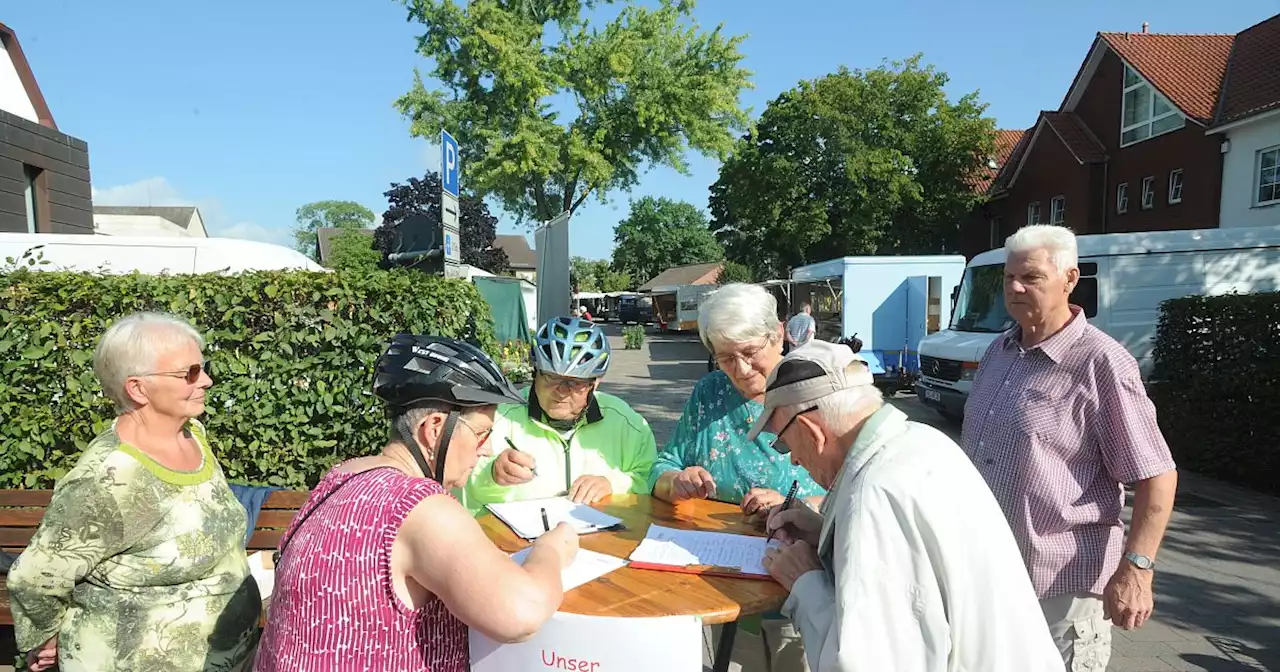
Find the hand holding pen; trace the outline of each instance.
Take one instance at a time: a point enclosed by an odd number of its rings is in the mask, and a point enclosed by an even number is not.
[[[794,480],[785,499],[777,511],[777,515],[781,515],[791,509],[793,503],[798,489],[798,480]],[[775,517],[774,511],[770,511],[768,526],[770,530],[768,541],[773,539],[779,528],[771,524]]]
[[[537,476],[536,462],[532,456],[518,449],[510,437],[505,437],[509,449],[502,452],[493,462],[492,473],[495,482],[499,485],[507,487],[527,483]]]

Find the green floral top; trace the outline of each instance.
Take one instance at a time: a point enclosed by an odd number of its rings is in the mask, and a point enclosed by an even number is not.
[[[248,568],[244,540],[248,515],[229,489],[223,473],[209,447],[203,426],[193,420],[188,427],[203,451],[202,467],[190,472],[169,470],[132,446],[122,443],[113,428],[91,442],[75,467],[56,484],[50,504],[33,539],[11,569],[7,579],[18,650],[29,651],[58,635],[59,668],[64,672],[96,671],[167,672],[240,670],[247,666],[257,641],[261,596]]]

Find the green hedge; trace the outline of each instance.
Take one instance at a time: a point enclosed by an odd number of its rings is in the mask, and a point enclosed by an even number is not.
[[[1157,406],[1162,430],[1180,467],[1224,479],[1259,490],[1280,494],[1280,292],[1181,298],[1163,302],[1154,353],[1155,367],[1152,377],[1152,397]]]
[[[214,385],[208,392],[205,424],[229,479],[294,488],[311,487],[333,462],[378,450],[386,441],[385,416],[370,390],[372,365],[390,336],[399,331],[465,336],[472,327],[485,350],[496,353],[489,308],[472,284],[405,270],[328,273],[297,271],[192,276],[102,275],[18,270],[0,278],[0,487],[48,488],[73,465],[86,443],[110,425],[113,413],[92,372],[92,350],[111,321],[141,309],[169,312],[186,318],[205,336]]]

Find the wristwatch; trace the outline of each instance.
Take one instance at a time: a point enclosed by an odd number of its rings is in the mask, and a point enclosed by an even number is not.
[[[1125,552],[1123,558],[1138,568],[1145,570],[1152,570],[1155,564],[1153,560],[1149,557],[1132,552]]]

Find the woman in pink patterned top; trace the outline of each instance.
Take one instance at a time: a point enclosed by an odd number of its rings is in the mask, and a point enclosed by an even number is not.
[[[471,345],[451,339],[398,334],[378,363],[372,391],[389,405],[393,438],[379,455],[354,459],[336,466],[321,480],[282,539],[268,620],[254,664],[258,672],[357,670],[464,672],[469,669],[468,628],[476,628],[494,640],[510,642],[529,638],[559,608],[563,595],[560,570],[574,558],[579,542],[572,528],[562,524],[538,539],[522,567],[490,543],[472,516],[447,491],[465,484],[479,457],[488,454],[487,442],[497,403],[524,401],[486,355]]]

